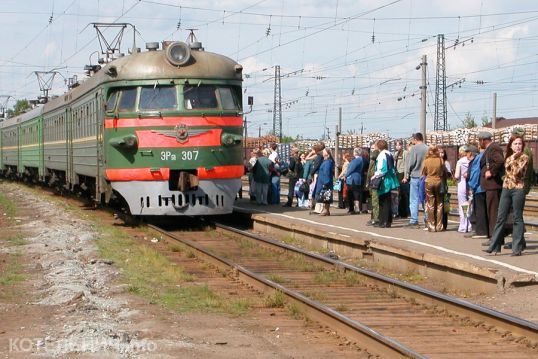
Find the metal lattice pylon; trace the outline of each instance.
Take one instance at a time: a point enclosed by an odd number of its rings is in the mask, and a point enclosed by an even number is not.
[[[0,95],[0,120],[4,119],[6,116],[7,110],[7,106],[8,102],[10,99],[14,99],[12,96],[8,95]]]
[[[445,48],[445,40],[443,34],[439,34],[437,38],[437,60],[436,79],[435,102],[435,109],[434,130],[436,131],[440,130],[447,131],[447,107],[446,84]]]
[[[275,69],[275,74],[274,97],[273,122],[273,134],[281,140],[282,140],[282,115],[281,92],[281,87],[280,66],[276,64]]]

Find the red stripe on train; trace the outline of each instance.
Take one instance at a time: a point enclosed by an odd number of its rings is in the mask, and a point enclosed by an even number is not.
[[[150,130],[140,131],[135,131],[138,139],[138,148],[150,148],[161,147],[174,148],[190,146],[189,147],[195,146],[199,147],[208,146],[221,146],[221,139],[222,129],[211,129],[197,135],[189,135],[185,142],[179,143],[174,134],[164,134],[158,130],[148,131]]]
[[[106,176],[108,180],[113,181],[160,181],[169,179],[170,169],[168,168],[150,169],[152,168],[137,168],[135,169],[106,169]]]
[[[170,176],[170,169],[168,168],[153,169],[149,168],[138,168],[134,169],[106,169],[106,176],[108,180],[113,181],[159,181],[168,180]],[[244,173],[244,169],[243,165],[233,165],[229,166],[216,166],[211,169],[207,169],[203,167],[197,169],[199,180],[216,179],[227,179],[240,178]]]
[[[240,178],[244,173],[244,165],[237,165],[235,166],[216,166],[209,170],[203,167],[198,168],[198,175],[199,179],[225,179]]]
[[[184,124],[188,126],[243,126],[243,121],[241,117],[218,117],[214,116],[198,117],[181,117],[177,116],[175,117],[165,117],[133,118],[123,118],[115,119],[109,118],[105,119],[105,128],[110,129],[116,128],[143,127],[175,126],[179,124]]]

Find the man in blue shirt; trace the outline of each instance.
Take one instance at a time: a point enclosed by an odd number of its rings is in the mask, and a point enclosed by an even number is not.
[[[412,141],[413,145],[408,154],[405,173],[407,174],[402,181],[404,184],[408,182],[410,183],[410,189],[409,208],[411,217],[407,226],[413,228],[420,228],[418,221],[419,197],[419,187],[423,164],[428,149],[427,145],[423,143],[423,137],[422,133],[418,132],[413,135]]]

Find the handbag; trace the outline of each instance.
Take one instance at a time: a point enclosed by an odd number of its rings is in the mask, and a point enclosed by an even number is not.
[[[369,188],[371,189],[380,190],[383,182],[384,180],[384,176],[380,176],[378,177],[374,177],[370,179],[369,184]]]
[[[321,189],[319,193],[317,194],[316,198],[316,202],[321,203],[331,203],[332,201],[332,191],[329,189]]]

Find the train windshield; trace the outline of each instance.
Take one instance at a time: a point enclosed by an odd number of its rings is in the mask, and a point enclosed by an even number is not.
[[[150,87],[142,87],[140,95],[139,108],[141,110],[159,110],[168,109],[168,110],[177,108],[177,94],[175,86],[152,86]]]
[[[188,110],[206,109],[225,110],[240,110],[240,106],[236,95],[231,87],[210,85],[191,86],[187,85],[183,87],[184,97],[184,107]]]

